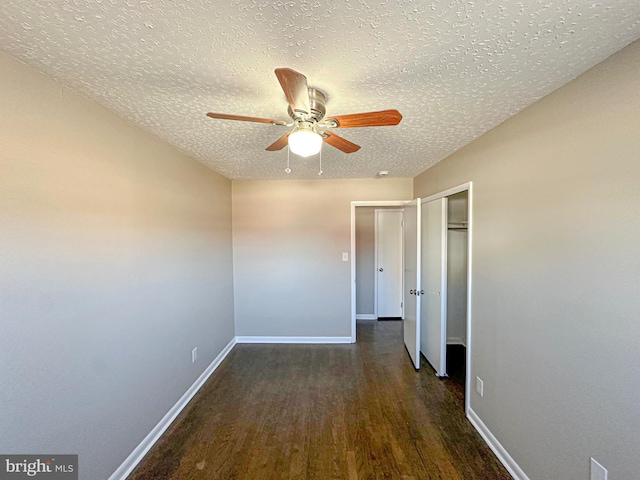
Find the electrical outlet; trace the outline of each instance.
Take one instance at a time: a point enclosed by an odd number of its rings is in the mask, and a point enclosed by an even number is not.
[[[343,262],[347,262],[349,258],[348,252],[343,252],[342,255],[342,260]]]
[[[479,378],[481,377],[476,377],[476,390],[480,397],[483,397],[483,381]]]
[[[192,350],[192,363],[196,363],[195,362],[197,358],[197,347],[194,347]]]
[[[601,464],[591,457],[590,462],[591,466],[590,471],[590,480],[607,480],[608,476],[608,471]]]

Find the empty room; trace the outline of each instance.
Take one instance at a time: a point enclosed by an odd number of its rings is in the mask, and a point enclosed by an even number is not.
[[[416,479],[629,480],[640,478],[640,108],[640,4],[636,1],[348,1],[4,0],[0,10],[0,478],[108,480]]]

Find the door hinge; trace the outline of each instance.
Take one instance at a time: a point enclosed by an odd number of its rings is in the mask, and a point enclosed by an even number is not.
[[[401,308],[403,308],[403,302],[401,302]]]

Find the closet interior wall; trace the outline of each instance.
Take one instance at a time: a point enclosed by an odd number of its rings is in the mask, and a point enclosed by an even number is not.
[[[447,245],[447,344],[460,344],[466,346],[467,331],[467,291],[468,257],[467,246],[468,236],[467,232],[468,210],[468,192],[464,191],[448,197],[448,222]]]

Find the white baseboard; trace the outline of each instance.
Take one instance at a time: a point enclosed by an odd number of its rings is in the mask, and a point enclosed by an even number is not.
[[[505,449],[486,426],[475,412],[470,407],[467,417],[472,424],[480,434],[491,449],[500,461],[515,480],[529,480],[529,478]]]
[[[236,343],[252,343],[275,344],[337,344],[352,343],[352,337],[307,337],[285,336],[278,336],[274,337],[264,336],[236,336]]]
[[[466,347],[466,340],[461,337],[447,337],[446,343],[449,345],[461,345]]]
[[[356,314],[356,320],[376,320],[379,318],[374,314]]]
[[[187,391],[133,451],[110,477],[108,480],[124,480],[133,470],[179,414],[226,357],[236,344],[235,336],[224,348],[220,353]]]

